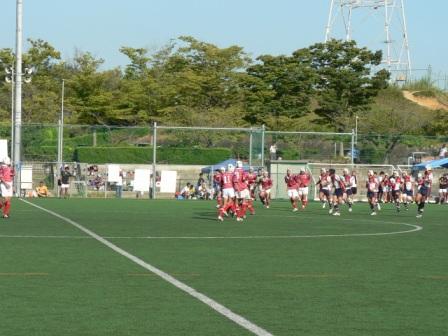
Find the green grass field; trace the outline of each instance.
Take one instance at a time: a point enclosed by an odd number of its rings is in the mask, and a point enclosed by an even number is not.
[[[386,206],[377,217],[370,217],[367,204],[356,204],[354,212],[350,214],[345,210],[340,218],[331,216],[316,203],[303,212],[292,213],[287,202],[274,202],[270,210],[257,207],[257,214],[241,223],[228,219],[223,223],[217,222],[214,202],[196,201],[96,200],[78,199],[64,200],[48,199],[31,201],[63,216],[98,234],[122,249],[169,274],[274,335],[376,335],[380,336],[405,335],[447,335],[448,328],[448,206],[427,205],[423,219],[415,219],[416,208],[397,214],[391,206]],[[14,200],[11,219],[0,221],[0,335],[251,335],[248,331],[211,308],[98,241],[64,220],[21,201]]]

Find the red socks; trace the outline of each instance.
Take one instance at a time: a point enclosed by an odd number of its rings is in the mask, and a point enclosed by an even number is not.
[[[5,200],[3,212],[4,215],[8,215],[9,216],[10,209],[11,205],[11,203],[8,199],[6,202]]]

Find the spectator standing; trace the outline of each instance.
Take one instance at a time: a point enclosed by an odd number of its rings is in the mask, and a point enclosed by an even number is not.
[[[447,157],[448,149],[447,145],[445,144],[443,144],[439,152],[439,159],[443,159]]]
[[[61,169],[61,173],[60,184],[61,182],[60,189],[60,197],[62,197],[67,198],[69,195],[68,190],[70,186],[70,177],[74,176],[70,173],[68,164],[67,166],[66,164],[64,167],[64,169]]]
[[[270,160],[276,160],[277,158],[277,145],[275,143],[270,146]]]
[[[120,170],[117,182],[116,183],[116,198],[122,198],[123,182],[123,172]]]

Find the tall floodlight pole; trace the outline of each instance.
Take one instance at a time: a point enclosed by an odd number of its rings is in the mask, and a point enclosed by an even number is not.
[[[404,0],[330,0],[330,10],[325,32],[325,42],[333,38],[337,39],[352,40],[356,40],[359,46],[367,47],[374,50],[382,50],[383,54],[382,67],[391,72],[391,79],[397,81],[404,81],[408,79],[411,74],[411,58],[410,54],[404,3]],[[378,24],[377,18],[381,18],[382,24]]]
[[[17,0],[16,5],[16,55],[15,78],[15,102],[14,133],[14,157],[13,161],[16,172],[15,181],[16,193],[21,197],[21,138],[22,116],[22,32],[23,26],[22,19],[23,15],[22,8],[23,7],[22,0]]]
[[[64,106],[65,86],[65,81],[63,78],[61,86],[61,110],[59,119],[58,140],[58,167],[60,168],[63,162],[63,142],[64,122]]]
[[[63,140],[64,128],[64,107],[65,85],[65,81],[66,80],[62,79],[61,90],[61,108],[58,126],[58,143],[57,164],[57,174],[58,178],[60,178],[63,162],[63,148],[64,144]],[[59,198],[60,195],[60,189],[59,187],[57,193]]]

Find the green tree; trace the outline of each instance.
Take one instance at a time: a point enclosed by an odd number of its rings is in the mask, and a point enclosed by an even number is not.
[[[260,56],[257,60],[259,63],[248,68],[247,72],[252,78],[246,81],[248,92],[248,114],[245,118],[252,123],[262,123],[278,128],[278,122],[280,118],[295,119],[302,117],[310,111],[310,104],[313,91],[314,78],[315,78],[313,70],[310,66],[308,50],[303,49],[298,51],[292,56],[272,56],[268,55]],[[271,122],[275,121],[275,125]]]
[[[315,88],[318,107],[315,112],[320,118],[321,123],[331,125],[339,132],[350,130],[353,126],[353,116],[360,112],[369,110],[372,98],[376,96],[380,90],[386,88],[388,84],[389,74],[385,69],[374,72],[374,68],[380,64],[382,56],[381,51],[373,52],[365,48],[358,48],[355,41],[330,40],[326,43],[318,43],[309,47],[310,61],[311,67],[315,70],[317,77]]]

